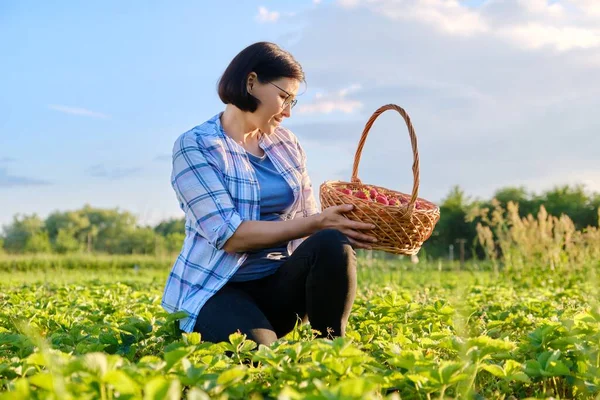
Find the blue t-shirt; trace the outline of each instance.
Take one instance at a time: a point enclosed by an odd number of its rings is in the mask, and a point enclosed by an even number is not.
[[[260,157],[247,153],[256,173],[260,189],[260,221],[276,221],[281,220],[281,213],[292,205],[294,199],[292,190],[289,185],[281,175],[266,154]],[[288,242],[282,242],[270,248],[249,252],[247,258],[230,280],[235,281],[245,281],[258,279],[275,273],[278,268],[289,256],[287,249]]]

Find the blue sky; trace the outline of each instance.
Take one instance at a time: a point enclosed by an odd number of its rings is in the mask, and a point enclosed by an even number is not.
[[[0,208],[0,225],[9,223],[15,213],[46,215],[55,210],[77,209],[86,204],[132,211],[146,224],[182,215],[169,183],[171,147],[177,135],[211,117],[223,108],[214,88],[221,73],[238,51],[258,40],[274,41],[293,53],[306,70],[308,87],[288,125],[305,145],[315,186],[327,179],[349,179],[355,147],[366,120],[378,106],[392,102],[405,107],[413,119],[420,143],[421,169],[421,196],[438,202],[453,184],[461,184],[471,195],[488,196],[499,187],[522,184],[539,191],[560,183],[584,183],[592,190],[600,190],[600,171],[597,109],[599,105],[600,13],[596,4],[585,0],[553,1],[428,1],[323,1],[115,2],[1,2],[0,7],[0,48],[4,56],[0,68]],[[411,185],[409,141],[401,117],[385,113],[374,125],[361,162],[360,177],[364,180],[410,193]]]

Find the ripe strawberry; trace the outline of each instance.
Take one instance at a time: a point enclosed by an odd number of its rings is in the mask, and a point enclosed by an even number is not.
[[[375,200],[377,200],[375,201],[381,204],[388,205],[389,205],[389,202],[386,196],[382,195],[378,195]]]
[[[354,196],[361,199],[368,200],[369,198],[365,192],[360,190],[354,192]]]
[[[377,195],[379,194],[376,189],[372,188],[369,191],[369,197],[372,199],[376,199]]]
[[[347,195],[352,195],[352,191],[349,189],[345,188],[341,190],[341,192]]]
[[[401,204],[400,200],[398,198],[394,197],[388,199],[390,205],[396,206],[400,206]]]

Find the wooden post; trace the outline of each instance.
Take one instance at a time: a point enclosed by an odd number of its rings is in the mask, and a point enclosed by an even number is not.
[[[461,270],[464,266],[465,250],[465,247],[466,239],[462,238],[458,239],[456,241],[460,246],[460,262]]]

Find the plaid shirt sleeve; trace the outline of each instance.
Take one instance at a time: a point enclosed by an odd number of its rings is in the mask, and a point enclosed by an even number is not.
[[[301,168],[302,172],[301,189],[301,204],[299,209],[294,217],[307,217],[319,213],[311,180],[308,174],[306,163],[307,156],[299,142],[297,144],[301,158]]]
[[[319,213],[311,180],[308,174],[306,166],[306,155],[298,141],[297,145],[301,159],[301,163],[300,167],[301,171],[301,186],[300,205],[297,212],[295,213],[294,218],[308,217]],[[306,237],[290,241],[288,251],[292,254],[306,238]]]
[[[234,233],[243,220],[235,207],[231,197],[223,182],[221,172],[207,159],[204,148],[198,141],[197,136],[191,131],[183,135],[176,142],[173,149],[173,166],[171,183],[174,190],[187,219],[191,221],[196,232],[217,249],[221,250],[227,241]]]

